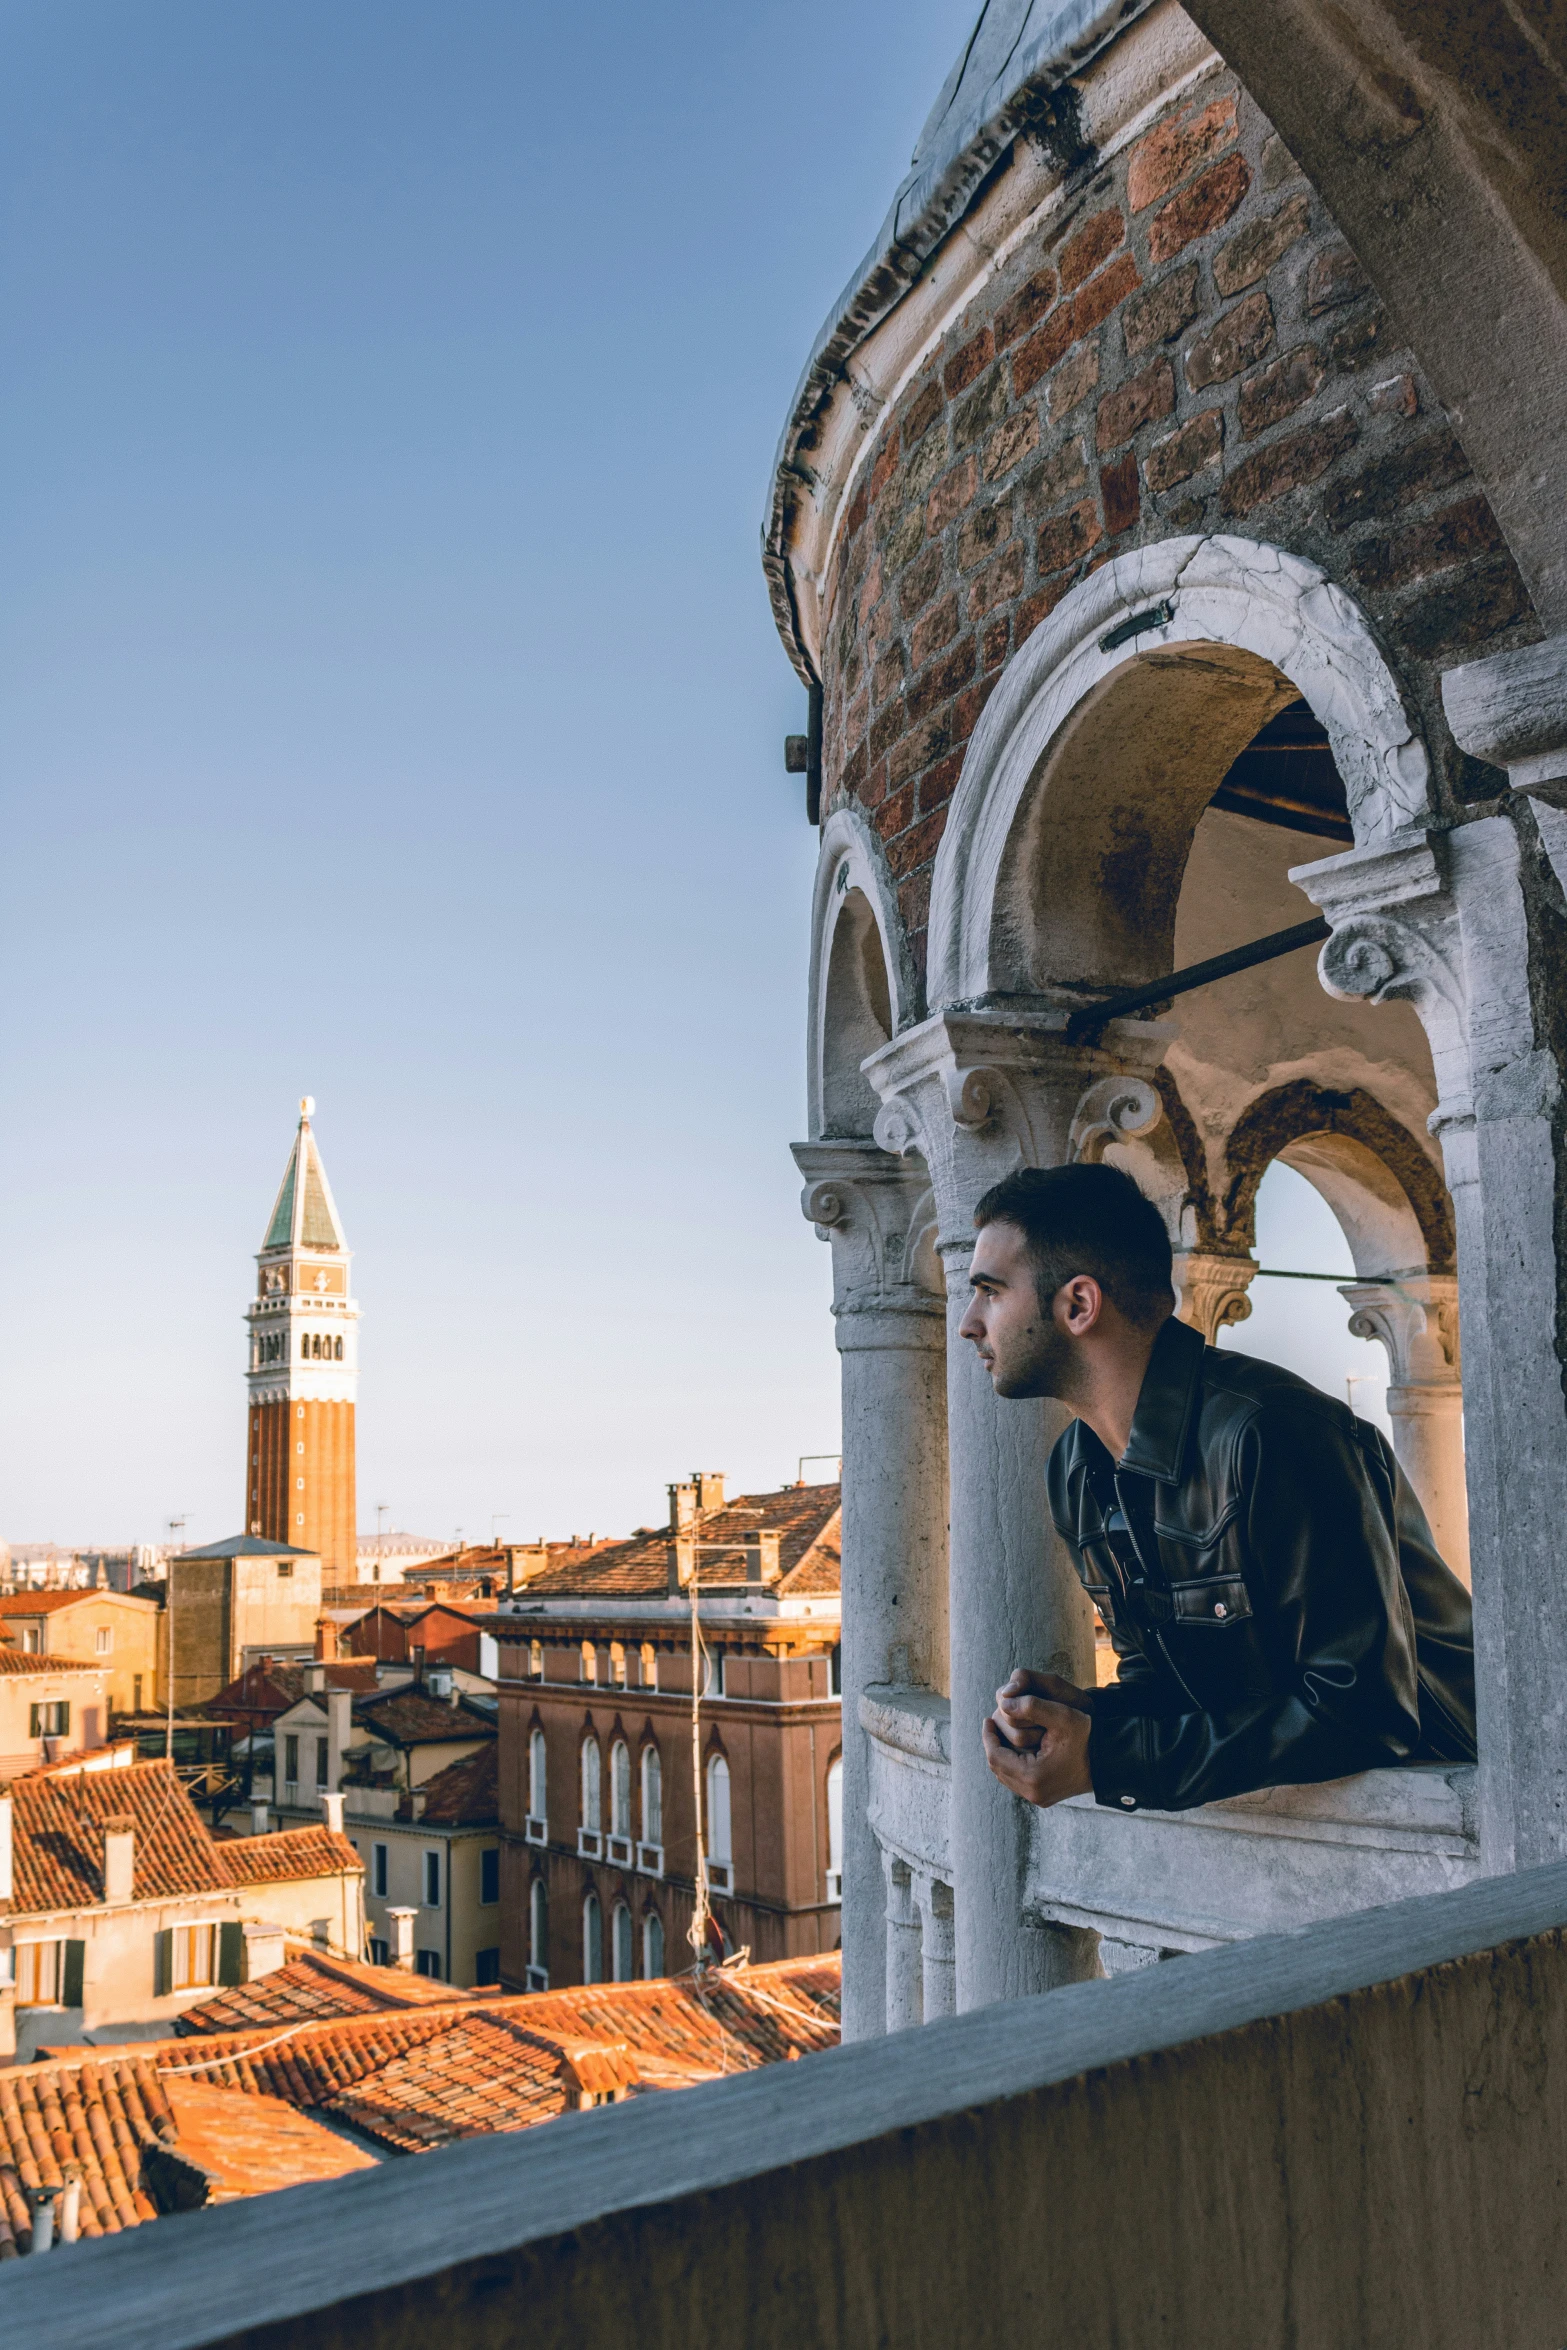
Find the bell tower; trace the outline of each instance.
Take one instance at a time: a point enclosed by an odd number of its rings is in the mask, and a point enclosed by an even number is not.
[[[320,1555],[324,1583],[357,1579],[355,1423],[358,1306],[349,1293],[350,1257],[310,1123],[315,1100],[302,1098],[297,1133],[257,1263],[257,1291],[246,1315],[250,1335],[247,1467],[245,1522],[250,1533]]]

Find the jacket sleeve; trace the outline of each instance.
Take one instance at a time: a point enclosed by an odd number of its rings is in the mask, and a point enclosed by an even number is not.
[[[1177,1677],[1159,1675],[1160,1710],[1149,1710],[1146,1689],[1125,1679],[1096,1694],[1088,1760],[1097,1800],[1116,1808],[1177,1810],[1270,1785],[1318,1782],[1407,1761],[1421,1739],[1414,1627],[1400,1569],[1393,1504],[1385,1463],[1370,1456],[1325,1398],[1320,1411],[1302,1411],[1297,1391],[1283,1406],[1265,1402],[1238,1434],[1235,1466],[1254,1636],[1267,1663],[1261,1686],[1223,1711],[1184,1711]]]

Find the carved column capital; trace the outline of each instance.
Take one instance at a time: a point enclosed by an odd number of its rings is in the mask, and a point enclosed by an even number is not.
[[[1380,1342],[1388,1353],[1390,1389],[1457,1392],[1460,1380],[1457,1276],[1432,1275],[1418,1271],[1379,1281],[1355,1281],[1340,1285],[1340,1293],[1352,1309],[1349,1329],[1353,1336]]]
[[[1215,1344],[1221,1328],[1238,1324],[1250,1316],[1249,1286],[1258,1269],[1251,1257],[1238,1257],[1197,1250],[1177,1251],[1172,1271],[1180,1294],[1179,1319],[1200,1331],[1209,1344]]]
[[[918,1158],[901,1159],[869,1141],[842,1140],[794,1144],[792,1154],[805,1182],[801,1197],[802,1212],[833,1250],[834,1314],[840,1318],[840,1344],[845,1343],[843,1317],[892,1313],[941,1321],[945,1288],[935,1247],[935,1216],[928,1175]]]
[[[1066,1011],[1045,1007],[1024,1017],[997,1010],[939,1013],[880,1050],[865,1063],[866,1074],[882,1099],[875,1139],[890,1153],[918,1152],[928,1167],[942,1247],[972,1245],[972,1206],[984,1190],[1020,1165],[1054,1166],[1078,1157],[1098,1158],[1109,1142],[1152,1131],[1163,1110],[1148,1074],[1161,1060],[1168,1032],[1147,1022],[1114,1022],[1102,1041],[1089,1047],[1065,1043]]]

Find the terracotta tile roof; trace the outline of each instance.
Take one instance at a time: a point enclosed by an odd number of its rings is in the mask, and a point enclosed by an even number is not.
[[[0,1673],[12,1675],[36,1675],[74,1671],[104,1673],[110,1669],[107,1665],[90,1660],[29,1654],[8,1646],[0,1649]]]
[[[242,2093],[172,2074],[160,2078],[160,2069],[178,2052],[166,2043],[142,2043],[133,2050],[93,2050],[0,2072],[0,2261],[30,2247],[32,2216],[21,2191],[27,2187],[58,2188],[73,2168],[82,2180],[80,2231],[88,2238],[116,2233],[158,2217],[143,2181],[143,2152],[155,2145],[174,2148],[212,2174],[210,2201],[221,2202],[374,2166],[374,2157],[300,2111],[295,2101]]]
[[[744,1537],[760,1529],[779,1532],[780,1591],[838,1590],[838,1532],[841,1502],[838,1484],[787,1487],[775,1492],[741,1496],[698,1519],[688,1530],[700,1545],[735,1545],[728,1556],[709,1547],[698,1553],[698,1573],[703,1585],[745,1584]],[[528,1580],[526,1598],[565,1596],[591,1598],[664,1596],[668,1590],[668,1527],[571,1556]]]
[[[705,1975],[472,2001],[466,2007],[352,2017],[325,2024],[183,2040],[163,2057],[222,2085],[278,2096],[334,2116],[398,2152],[417,2152],[467,2136],[526,2128],[568,2109],[577,2091],[601,2075],[618,2085],[633,2067],[637,2092],[675,2088],[836,2045],[840,1959],[835,1954]]]
[[[84,2235],[111,2234],[156,2217],[154,2205],[140,2186],[141,2149],[156,2138],[173,2145],[177,2130],[149,2054],[144,2046],[132,2054],[108,2050],[83,2061],[0,2069],[0,2260],[31,2244],[31,2215],[21,2189],[63,2184],[63,2163],[78,2165],[83,2183],[80,2223]]]
[[[104,1824],[112,1818],[128,1819],[134,1830],[134,1897],[138,1900],[168,1898],[361,1870],[363,1865],[349,1841],[320,1826],[215,1844],[170,1764],[156,1761],[64,1777],[45,1769],[13,1782],[14,1912],[26,1914],[88,1907],[102,1900]]]
[[[297,1951],[285,1965],[254,1981],[225,1990],[181,2014],[173,2029],[184,2037],[243,2032],[257,2026],[273,2028],[302,2021],[321,2022],[349,2016],[468,2003],[477,1995],[403,1969],[373,1966],[308,1949]]]
[[[265,1883],[294,1881],[345,1873],[362,1874],[364,1864],[350,1841],[343,1835],[322,1826],[311,1825],[284,1831],[227,1840],[215,1848],[218,1864],[228,1885],[240,1887]]]
[[[358,1701],[353,1708],[354,1722],[388,1743],[402,1746],[493,1738],[497,1734],[495,1713],[477,1708],[459,1693],[456,1703],[428,1696],[422,1689],[406,1685]]]
[[[179,2151],[212,2174],[209,2203],[219,2203],[339,2176],[375,2165],[376,2157],[308,2117],[284,2100],[235,2092],[200,2081],[168,2077],[164,2084],[165,2096],[175,2122]]]
[[[492,1741],[474,1755],[447,1766],[424,1783],[423,1822],[460,1826],[478,1826],[498,1822],[498,1742]]]
[[[196,1710],[209,1716],[243,1716],[270,1720],[306,1695],[306,1667],[272,1660],[251,1665],[244,1673]],[[376,1687],[374,1658],[348,1658],[325,1665],[326,1688],[371,1693]]]
[[[123,1600],[128,1594],[93,1588],[61,1591],[32,1591],[0,1595],[0,1617],[13,1616],[29,1617],[52,1613],[72,1606],[107,1600]]]

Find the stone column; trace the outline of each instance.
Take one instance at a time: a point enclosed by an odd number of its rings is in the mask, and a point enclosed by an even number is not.
[[[953,1889],[938,1879],[919,1881],[916,1892],[921,1922],[922,1988],[923,2020],[927,2022],[956,2012],[956,1985]]]
[[[983,1012],[937,1015],[886,1046],[864,1065],[883,1101],[876,1136],[890,1151],[921,1153],[931,1181],[948,1298],[947,1401],[951,1524],[949,1578],[952,1732],[950,1847],[952,1857],[957,2007],[965,2010],[1097,1974],[1096,1936],[1082,1931],[1045,1932],[1021,1922],[1021,1893],[1032,1835],[1052,1836],[1056,1823],[1002,1790],[985,1762],[980,1731],[1001,1682],[1021,1663],[1052,1670],[1090,1686],[1094,1679],[1092,1614],[1076,1574],[1049,1521],[1043,1477],[1050,1447],[1066,1420],[1059,1406],[998,1399],[971,1346],[956,1335],[968,1302],[973,1205],[988,1186],[1020,1163],[1048,1166],[1098,1154],[1110,1138],[1149,1130],[1161,1114],[1157,1091],[1125,1063],[1155,1064],[1166,1039],[1143,1023],[1118,1023],[1115,1050],[1066,1046],[1064,1013],[1046,1012],[1027,1022]]]
[[[924,2021],[921,1917],[915,1901],[912,1872],[905,1862],[889,1857],[886,1866],[886,1897],[885,1920],[886,1956],[885,1978],[886,1996],[885,2029],[890,2032],[917,2025]]]
[[[945,1319],[928,1181],[921,1166],[890,1156],[870,1141],[797,1144],[793,1153],[805,1181],[802,1209],[833,1248],[835,1327],[841,1357],[843,1473],[841,1666],[843,1759],[843,2036],[848,2041],[884,2030],[888,2001],[883,1864],[868,1818],[869,1754],[858,1703],[865,1688],[888,1683],[947,1690]]]
[[[1471,1580],[1458,1333],[1458,1283],[1456,1277],[1413,1273],[1390,1280],[1345,1283],[1339,1291],[1353,1309],[1349,1325],[1352,1335],[1382,1342],[1389,1361],[1388,1408],[1395,1452],[1422,1505],[1443,1558],[1465,1582]]]
[[[1409,833],[1299,870],[1293,876],[1334,924],[1319,965],[1330,992],[1379,1000],[1400,995],[1414,1001],[1431,1042],[1440,1104],[1431,1125],[1440,1136],[1456,1221],[1470,1538],[1475,1608],[1482,1858],[1499,1873],[1567,1858],[1567,1410],[1563,1390],[1563,1272],[1557,1201],[1563,1196],[1561,988],[1553,932],[1560,919],[1551,835],[1558,809],[1520,796],[1516,809],[1437,833]],[[1567,775],[1567,639],[1451,672],[1443,682],[1449,718],[1463,747],[1513,770],[1530,792]]]

